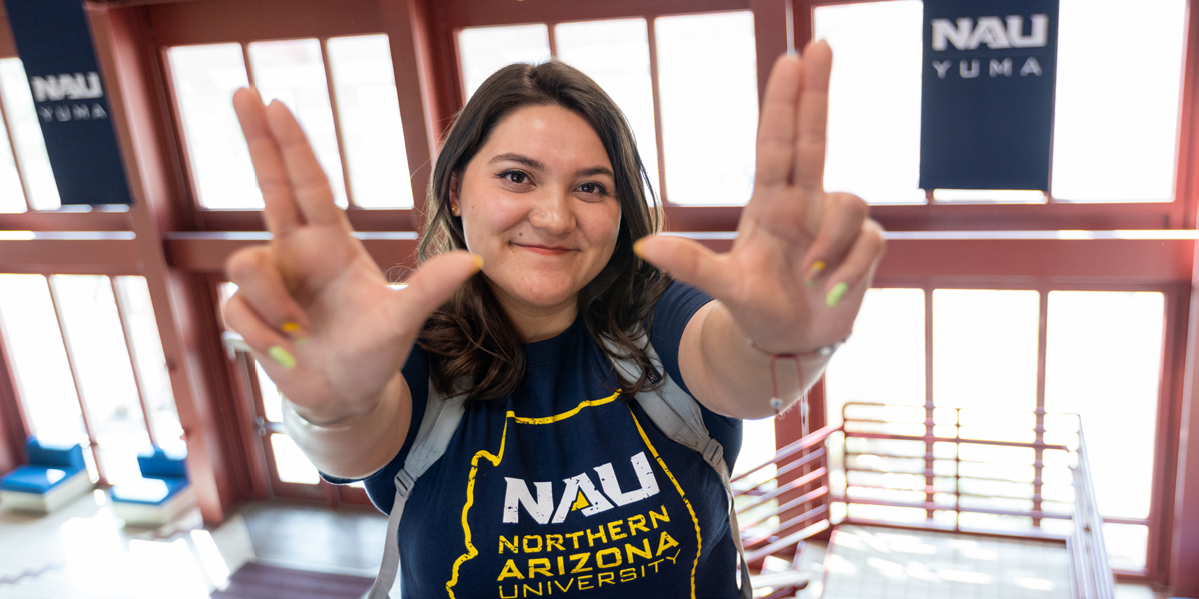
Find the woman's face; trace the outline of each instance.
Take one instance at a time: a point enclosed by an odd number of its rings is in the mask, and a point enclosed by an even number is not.
[[[612,166],[600,138],[583,117],[560,106],[528,106],[512,112],[495,127],[488,140],[451,185],[450,199],[461,217],[467,249],[485,259],[482,270],[497,297],[510,316],[574,313],[578,292],[602,271],[615,250],[621,214]]]

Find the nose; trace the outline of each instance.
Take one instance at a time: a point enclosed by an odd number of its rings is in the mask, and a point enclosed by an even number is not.
[[[562,190],[546,189],[544,193],[538,195],[528,217],[530,223],[535,227],[553,235],[562,235],[569,232],[575,225],[575,220],[568,191]]]

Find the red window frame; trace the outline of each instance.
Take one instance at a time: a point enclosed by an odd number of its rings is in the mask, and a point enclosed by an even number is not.
[[[348,0],[340,3],[329,0],[197,0],[189,2],[139,1],[88,5],[103,71],[114,89],[114,122],[125,153],[136,202],[129,211],[1,214],[0,230],[48,232],[26,242],[0,237],[0,272],[144,274],[150,286],[181,419],[193,450],[192,468],[206,521],[216,525],[252,485],[243,471],[247,446],[221,432],[243,424],[225,408],[234,377],[222,355],[212,282],[229,253],[265,238],[259,212],[198,210],[190,189],[160,50],[169,45],[386,32],[391,42],[410,166],[424,165],[461,100],[453,31],[465,26],[568,21],[734,10],[754,11],[760,92],[775,57],[787,50],[790,30],[800,48],[811,36],[811,8],[843,0],[719,0],[699,6],[686,0],[588,2],[584,0],[525,0],[497,5],[489,0]],[[1191,389],[1183,383],[1184,369],[1199,367],[1184,358],[1190,325],[1184,307],[1190,303],[1194,236],[1160,240],[1006,239],[990,233],[948,240],[916,235],[889,239],[888,256],[878,271],[877,286],[996,284],[1079,285],[1094,291],[1131,284],[1138,289],[1172,288],[1167,325],[1175,342],[1167,342],[1169,372],[1163,372],[1161,418],[1169,418],[1169,428],[1159,428],[1159,486],[1174,490],[1182,402]],[[1199,173],[1199,120],[1195,119],[1196,79],[1199,68],[1199,11],[1189,11],[1174,202],[1162,204],[933,205],[876,207],[872,214],[890,231],[1013,231],[1143,229],[1195,229],[1195,173]],[[351,210],[350,219],[357,230],[376,233],[365,242],[380,265],[411,264],[424,193],[414,193],[416,208],[410,211]],[[23,427],[7,367],[0,371],[0,469],[20,460]],[[735,231],[740,207],[665,206],[673,231]],[[1163,536],[1156,567],[1145,576],[1163,582],[1172,559],[1174,576],[1185,572]],[[0,56],[16,55],[5,19],[0,15]],[[780,443],[791,437],[790,419],[777,423]],[[428,169],[414,172],[414,191],[424,190]],[[728,238],[707,241],[715,249],[728,249]],[[1184,528],[1199,533],[1199,522],[1186,522]],[[53,232],[77,231],[71,239]],[[1169,503],[1174,494],[1159,492]]]

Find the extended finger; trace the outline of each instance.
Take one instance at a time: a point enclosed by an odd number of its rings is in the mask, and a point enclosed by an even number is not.
[[[407,282],[407,287],[396,294],[396,300],[389,304],[391,322],[394,329],[404,335],[415,335],[428,317],[432,313],[449,299],[457,289],[483,266],[482,258],[463,251],[455,251],[442,254],[421,265]]]
[[[809,44],[805,49],[803,59],[804,63],[802,89],[799,100],[798,117],[796,121],[795,157],[793,181],[797,186],[813,191],[822,189],[825,159],[829,82],[831,70],[832,54],[827,43],[820,41]]]
[[[868,207],[864,201],[852,194],[836,192],[823,195],[825,199],[822,209],[810,211],[809,214],[820,214],[819,224],[812,223],[809,228],[817,230],[817,234],[800,265],[804,278],[809,281],[819,276],[828,268],[840,262],[857,238],[868,215]]]
[[[797,56],[784,55],[777,60],[773,68],[765,90],[757,141],[757,158],[755,183],[759,185],[784,185],[790,183],[794,159],[797,108],[796,104],[799,98],[803,74],[803,63]]]
[[[297,120],[288,108],[276,100],[266,107],[266,123],[279,145],[288,177],[301,213],[308,223],[327,225],[343,223],[345,218],[341,209],[336,206],[328,178],[318,161],[312,147]]]
[[[274,259],[270,246],[256,246],[236,251],[226,262],[226,273],[230,280],[238,285],[238,294],[272,327],[298,339],[306,337],[310,327],[308,317],[292,295],[284,278]]]
[[[734,280],[720,256],[703,245],[693,240],[672,236],[649,236],[637,242],[634,247],[635,252],[644,259],[664,269],[678,280],[698,288],[717,299],[728,298]]]
[[[848,290],[856,289],[864,283],[868,284],[875,268],[883,256],[885,245],[882,228],[873,220],[867,220],[862,225],[859,233],[845,258],[831,274],[825,284],[826,303],[831,307],[835,307]]]
[[[239,291],[226,302],[223,313],[225,322],[228,327],[239,334],[254,353],[256,358],[268,357],[281,367],[288,369],[295,367],[294,346],[291,340],[268,324],[253,308],[246,300],[244,295]]]
[[[233,105],[246,140],[257,179],[263,194],[265,205],[264,216],[268,230],[278,237],[289,233],[304,222],[295,202],[280,149],[267,124],[266,111],[257,90],[243,88],[236,91],[233,97]]]

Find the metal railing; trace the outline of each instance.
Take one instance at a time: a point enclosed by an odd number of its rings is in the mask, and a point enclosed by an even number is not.
[[[1075,598],[1110,599],[1114,592],[1114,581],[1103,544],[1102,519],[1096,507],[1081,425],[1077,416],[950,408],[853,403],[844,406],[844,424],[819,430],[779,450],[772,459],[732,479],[748,563],[759,570],[768,556],[791,561],[795,567],[805,540],[840,523],[896,525],[921,529],[1065,540],[1070,556]],[[753,581],[766,597],[789,597],[807,581],[806,576],[771,573]]]

